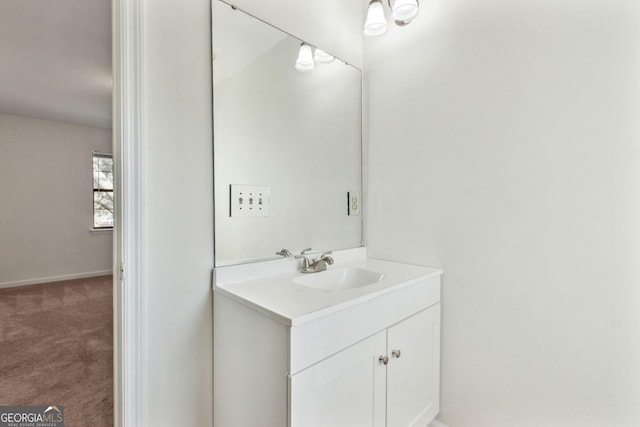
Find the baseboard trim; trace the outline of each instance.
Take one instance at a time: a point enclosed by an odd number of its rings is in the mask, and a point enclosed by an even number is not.
[[[32,285],[52,282],[56,282],[77,279],[88,278],[107,275],[113,274],[113,270],[102,270],[100,271],[87,272],[64,275],[39,278],[22,280],[17,281],[3,282],[0,283],[0,289]]]
[[[441,422],[437,420],[433,420],[429,425],[428,427],[448,427],[448,426]]]

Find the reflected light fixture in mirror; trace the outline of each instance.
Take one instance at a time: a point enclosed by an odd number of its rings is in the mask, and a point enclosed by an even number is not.
[[[363,32],[366,37],[376,37],[380,36],[386,32],[386,18],[381,0],[371,0],[368,10]],[[404,26],[410,23],[418,15],[419,9],[419,0],[387,0],[391,11],[391,15],[396,25],[400,26]]]
[[[300,47],[298,56],[295,67],[297,71],[306,72],[314,70],[314,61],[311,46],[303,42]]]
[[[335,57],[318,48],[314,48],[303,42],[299,49],[295,67],[299,72],[306,72],[313,71],[315,67],[315,63],[324,64],[332,63],[335,59]]]
[[[314,55],[314,60],[315,62],[327,64],[333,62],[335,59],[335,57],[316,47]]]

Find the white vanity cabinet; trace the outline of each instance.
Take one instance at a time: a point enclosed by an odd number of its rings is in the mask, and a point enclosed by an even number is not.
[[[339,264],[339,253],[334,268],[360,268],[385,274],[383,279],[375,285],[342,291],[325,291],[296,285],[298,272],[274,273],[274,263],[269,271],[260,265],[222,267],[214,272],[214,427],[426,427],[439,412],[440,318],[440,270],[364,258]]]
[[[349,426],[362,426],[385,427],[386,393],[386,367],[377,359],[386,352],[386,332],[379,333],[360,342],[290,377],[290,427]]]
[[[399,323],[388,329],[387,333],[389,361],[387,365],[387,427],[426,427],[435,417],[439,411],[440,361],[440,304],[437,304]]]
[[[290,427],[347,427],[358,426],[387,427],[425,427],[438,413],[439,401],[440,303],[388,328],[290,377],[290,406],[291,418]]]

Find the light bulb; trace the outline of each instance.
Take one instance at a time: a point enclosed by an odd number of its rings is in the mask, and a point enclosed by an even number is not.
[[[395,21],[399,23],[406,24],[416,17],[419,11],[419,6],[417,0],[395,0],[392,6],[392,17]]]
[[[368,8],[367,17],[364,27],[364,35],[368,37],[376,37],[386,33],[387,25],[385,17],[382,4],[380,0],[371,0]]]
[[[311,47],[305,43],[302,43],[300,47],[298,57],[296,61],[295,67],[297,71],[304,72],[311,71],[314,67],[314,63],[312,51]]]
[[[315,62],[322,63],[330,63],[334,61],[335,57],[331,55],[320,49],[316,48],[315,50],[314,57]]]

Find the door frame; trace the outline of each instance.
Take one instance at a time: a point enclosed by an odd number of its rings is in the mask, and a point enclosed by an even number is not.
[[[113,92],[112,104],[113,118],[113,149],[115,192],[114,264],[114,427],[141,427],[146,425],[144,398],[145,394],[145,313],[144,216],[145,174],[144,153],[142,80],[143,76],[143,0],[112,0],[112,46]]]

